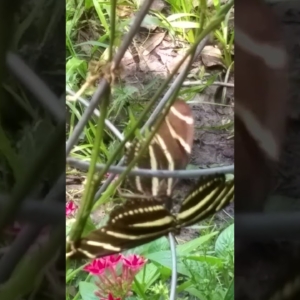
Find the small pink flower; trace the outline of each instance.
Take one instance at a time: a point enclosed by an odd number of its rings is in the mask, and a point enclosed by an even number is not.
[[[89,265],[85,266],[83,270],[84,270],[90,273],[90,274],[97,275],[102,274],[104,272],[108,265],[106,259],[102,258],[98,259],[94,259]]]
[[[107,260],[106,261],[108,265],[113,267],[117,265],[123,257],[123,255],[121,254],[118,254],[114,255],[110,255],[103,258]]]
[[[126,297],[131,295],[131,287],[135,276],[145,264],[147,260],[137,255],[131,255],[126,258],[121,254],[114,254],[99,259],[95,259],[88,265],[83,269],[98,278],[95,283],[99,289],[95,292],[96,297],[102,300],[120,300]]]
[[[121,300],[121,298],[117,297],[119,298],[114,298],[112,294],[110,293],[109,292],[108,298],[104,299],[101,300]]]
[[[147,260],[140,256],[133,254],[126,257],[124,257],[123,262],[124,266],[125,266],[136,272],[140,270],[144,265],[147,261]]]
[[[75,201],[70,200],[72,201],[68,201],[66,205],[66,216],[69,216],[73,214],[78,207],[74,202]]]

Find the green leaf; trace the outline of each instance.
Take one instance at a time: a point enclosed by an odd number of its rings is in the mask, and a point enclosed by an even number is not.
[[[187,29],[198,28],[200,27],[199,23],[190,21],[172,21],[174,22],[170,22],[172,27],[174,28]]]
[[[199,255],[197,256],[190,256],[184,257],[188,260],[193,260],[199,262],[201,262],[209,264],[211,266],[215,266],[219,268],[221,268],[223,265],[223,260],[217,257],[204,255]]]
[[[73,272],[75,270],[71,269],[68,269],[66,273],[66,277],[67,276]]]
[[[232,280],[226,294],[224,298],[224,300],[234,300],[234,280]]]
[[[92,6],[93,8],[93,1],[91,0],[85,0],[85,9],[87,10],[91,8]]]
[[[176,291],[178,293],[183,292],[181,291],[187,290],[187,288],[191,287],[194,283],[190,280],[188,280],[177,286]]]
[[[166,280],[169,279],[172,273],[172,270],[167,267],[160,265],[159,272],[160,272],[160,276],[162,280]]]
[[[149,263],[137,274],[135,278],[143,289],[144,293],[150,288],[155,281],[159,279],[160,274],[157,267],[153,263]],[[137,292],[137,288],[135,283],[133,283],[132,289],[136,292]]]
[[[228,253],[234,251],[234,224],[232,224],[225,229],[223,231],[218,237],[215,244],[215,251],[218,256],[227,256]]]
[[[87,62],[83,60],[76,58],[77,57],[73,57],[67,61],[66,66],[66,81],[68,84],[72,83],[70,86],[70,88],[72,88],[74,84],[75,81],[76,83],[76,79],[78,75],[79,73],[83,79],[85,79],[87,72],[88,67],[87,66]]]
[[[221,290],[212,290],[211,292],[210,299],[213,300],[217,300],[224,299],[225,295],[225,293]]]
[[[160,251],[158,252],[152,253],[145,255],[145,257],[152,261],[157,263],[163,266],[172,270],[172,263],[171,252],[169,251]],[[184,275],[189,276],[190,276],[190,272],[183,263],[182,260],[178,260],[177,258],[177,272]]]
[[[96,229],[96,227],[90,217],[89,217],[85,225],[84,230],[82,235],[84,236],[91,232],[92,231]]]
[[[97,286],[93,284],[88,282],[82,282],[84,281],[80,282],[79,283],[79,292],[83,300],[97,300],[100,298],[95,295],[95,291],[97,291]]]
[[[178,19],[185,17],[191,16],[192,17],[196,18],[200,17],[194,14],[186,13],[178,13],[176,14],[171,15],[166,18],[169,22],[171,22]]]
[[[96,41],[86,41],[88,42],[84,42],[76,44],[76,47],[87,45],[96,46],[101,47],[106,49],[107,47],[108,49],[108,45],[107,44]]]
[[[211,233],[192,240],[183,244],[178,246],[177,248],[177,252],[179,256],[188,254],[189,253],[194,250],[195,250],[201,246],[205,243],[212,239],[214,236],[218,234],[218,232],[213,232]]]
[[[144,18],[141,25],[142,27],[155,26],[161,26],[161,22],[157,17],[153,16],[147,14]]]
[[[161,237],[163,238],[156,239],[156,240],[137,247],[129,250],[126,252],[127,254],[138,253],[141,255],[147,256],[150,253],[154,253],[161,252],[161,251],[169,249],[169,246],[168,241],[166,237]]]
[[[190,295],[192,295],[198,298],[199,299],[204,300],[208,300],[208,298],[201,292],[195,288],[193,287],[189,287],[191,288],[186,288],[188,289],[184,290],[190,293]]]
[[[70,231],[72,227],[75,222],[75,219],[73,218],[71,219],[67,219],[66,222],[66,236],[68,236]]]

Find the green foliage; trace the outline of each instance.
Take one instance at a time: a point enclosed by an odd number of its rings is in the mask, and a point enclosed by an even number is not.
[[[230,224],[220,233],[217,231],[212,231],[177,247],[177,272],[178,276],[177,293],[180,299],[202,299],[212,300],[216,299],[229,300],[233,300],[233,277],[234,265],[233,261],[234,247],[234,225]],[[162,238],[126,252],[124,255],[135,253],[143,256],[148,259],[148,263],[144,267],[136,276],[132,288],[134,294],[126,299],[169,299],[169,282],[172,270],[172,266],[171,255],[166,238]],[[79,293],[83,299],[95,299],[94,294],[96,287],[91,276],[81,272],[80,268],[73,272],[72,282],[79,285]]]
[[[209,226],[201,232],[201,236],[177,246],[177,260],[178,282],[177,289],[178,299],[225,300],[233,300],[233,225],[229,225],[221,233],[215,230],[215,226]],[[89,69],[88,62],[92,59],[102,60],[107,57],[107,47],[110,42],[109,37],[111,28],[110,1],[83,0],[75,1],[67,0],[66,41],[67,48],[66,79],[67,86],[74,90],[78,90],[85,80]],[[125,299],[169,299],[170,281],[172,270],[172,264],[168,241],[165,237],[125,252],[126,254],[135,253],[142,255],[148,259],[146,266],[136,275],[132,288],[132,294]],[[207,8],[206,1],[200,1],[169,0],[171,13],[167,16],[164,12],[153,11],[146,16],[143,24],[164,28],[173,39],[184,41],[191,44],[205,25],[220,8],[220,3],[216,0],[213,7]],[[136,122],[146,102],[157,89],[160,79],[143,86],[142,91],[133,85],[119,83],[114,86],[112,92],[112,100],[108,110],[107,118],[113,122],[125,136]],[[76,299],[91,300],[96,299],[94,294],[96,286],[88,274],[82,271],[82,267],[72,262],[67,271],[67,286],[72,287],[76,292],[68,293],[67,299]],[[79,158],[83,160],[90,159],[97,130],[96,118],[92,118],[84,129],[77,146],[72,149],[71,156]],[[228,29],[229,13],[219,29],[213,34],[221,46],[223,63],[227,69],[232,63],[233,32]],[[120,142],[105,128],[105,135],[100,147],[99,163],[106,163]],[[67,136],[71,135],[75,126],[81,118],[85,107],[79,102],[67,102],[69,117]],[[215,74],[206,77],[206,84],[185,88],[180,91],[180,95],[188,99],[192,98],[195,94],[201,92],[215,81],[217,77]],[[113,43],[116,47],[120,42],[119,37],[127,31],[128,26],[132,20],[128,18],[117,18],[116,25],[117,35]],[[84,233],[96,228],[89,219],[85,227]],[[119,1],[135,10],[138,5],[129,1]],[[94,92],[95,86],[86,92],[84,96],[90,96]],[[67,222],[67,232],[69,232],[72,221]],[[205,72],[196,75],[202,79]],[[87,38],[83,40],[78,38],[83,35]]]
[[[107,59],[107,48],[109,44],[110,24],[110,1],[78,0],[68,0],[66,7],[66,43],[67,47],[66,78],[67,86],[74,91],[78,90],[87,78],[88,68],[88,62],[93,59],[100,60]],[[185,40],[189,43],[193,43],[196,36],[220,8],[219,0],[213,1],[213,6],[207,8],[206,1],[169,0],[170,12],[168,16],[161,12],[154,10],[145,17],[143,25],[156,26],[167,29],[169,35],[175,39]],[[158,79],[154,79],[150,84],[146,84],[141,92],[136,86],[125,84],[115,84],[112,93],[112,99],[108,117],[119,129],[125,133],[129,130],[131,112],[136,118],[142,109],[144,104],[157,88]],[[223,53],[222,62],[227,68],[232,67],[233,41],[234,37],[233,30],[229,28],[230,13],[228,13],[220,28],[213,33]],[[90,157],[96,129],[95,120],[91,120],[86,127],[78,145],[72,150],[71,155],[82,159]],[[205,83],[192,87],[183,88],[179,95],[187,99],[193,98],[196,94],[201,92],[214,82],[218,76],[211,75],[205,77]],[[83,105],[79,103],[73,103],[67,102],[70,115],[69,129],[67,133],[68,137],[81,117],[83,112]],[[121,37],[127,29],[132,19],[116,15],[116,38],[113,42],[114,46],[118,45]],[[106,130],[106,141],[101,147],[101,156],[98,162],[105,162],[108,158],[110,151],[110,143],[115,144],[114,137]],[[139,1],[118,1],[118,8],[122,9],[123,5],[128,5],[131,11],[138,7]],[[91,96],[95,90],[95,86],[86,91],[85,96]],[[199,79],[203,79],[203,74],[198,74]]]

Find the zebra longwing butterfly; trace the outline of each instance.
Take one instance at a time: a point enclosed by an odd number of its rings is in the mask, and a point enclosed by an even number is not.
[[[177,215],[173,215],[164,206],[161,202],[155,199],[133,200],[128,200],[124,205],[113,210],[106,225],[99,229],[92,232],[86,237],[72,244],[71,250],[66,257],[77,258],[94,258],[116,253],[147,243],[165,235],[170,232],[179,233],[182,227],[194,224],[204,219],[225,207],[228,203],[233,201],[234,195],[234,185],[233,181],[226,181],[224,174],[204,177],[196,183],[196,188],[192,189],[184,201]]]
[[[176,182],[171,178],[164,179],[133,176],[128,178],[133,190],[141,194],[140,199],[129,200],[123,205],[113,210],[106,225],[99,229],[92,232],[87,236],[74,243],[71,243],[71,250],[66,257],[78,258],[82,257],[95,258],[123,251],[154,240],[165,235],[170,232],[179,233],[181,228],[198,222],[220,210],[233,200],[233,181],[225,182],[225,175],[214,175],[200,179],[184,200],[178,213],[174,216],[170,211],[170,206],[160,200],[172,200],[172,192]],[[138,163],[137,167],[155,170],[175,170],[184,169],[188,162],[193,142],[194,122],[191,110],[183,100],[177,100],[170,109],[165,119],[155,135],[143,157]],[[134,158],[141,145],[138,141],[127,147],[126,159],[127,163]],[[150,197],[142,199],[143,194]]]
[[[182,100],[178,99],[173,104],[151,142],[149,146],[149,151],[145,152],[141,160],[138,162],[137,167],[139,168],[155,170],[176,170],[185,169],[188,163],[193,143],[194,129],[194,121],[191,109],[188,104]],[[143,195],[147,195],[151,197],[167,196],[170,197],[177,180],[173,178],[165,178],[132,176],[128,176],[129,184],[133,190]],[[134,141],[136,142],[126,144],[127,149],[125,154],[126,160],[125,164],[128,164],[136,155],[139,150],[141,145],[139,141]]]

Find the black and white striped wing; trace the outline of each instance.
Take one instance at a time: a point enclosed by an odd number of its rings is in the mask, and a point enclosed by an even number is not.
[[[153,200],[129,200],[122,206],[118,207],[112,211],[106,226],[92,232],[87,236],[83,238],[73,245],[73,253],[69,256],[72,258],[91,258],[91,259],[121,252],[128,249],[133,248],[152,241],[167,234],[175,228],[175,217],[167,210],[164,207],[159,201],[151,199]]]
[[[226,206],[233,201],[234,197],[234,180],[228,181],[227,182],[224,174],[219,174],[215,175],[209,176],[199,180],[194,188],[188,193],[187,197],[183,200],[182,205],[178,214],[177,217],[178,226],[181,227],[188,226],[194,224],[203,220],[224,208]]]
[[[165,119],[156,133],[148,148],[143,155],[136,167],[154,170],[176,170],[185,169],[188,163],[193,143],[194,127],[194,121],[191,109],[183,100],[176,100],[170,110]],[[164,178],[133,176],[128,176],[128,180],[132,188],[140,193],[156,197],[163,195],[171,196],[176,180],[172,178]],[[125,156],[127,165],[136,156],[141,146],[141,142],[137,141],[127,145]]]

